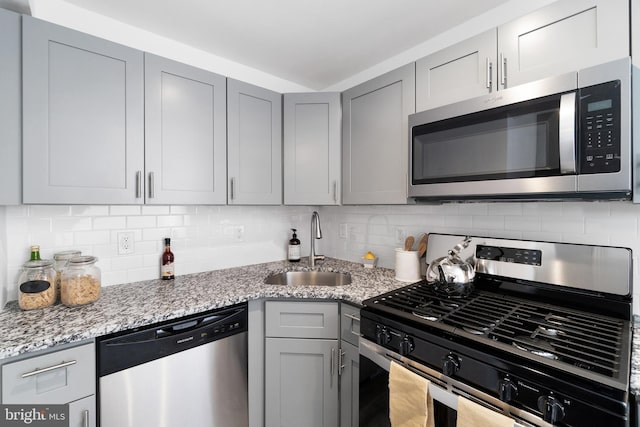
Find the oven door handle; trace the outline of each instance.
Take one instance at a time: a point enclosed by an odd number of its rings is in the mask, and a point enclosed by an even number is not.
[[[390,370],[391,361],[390,356],[387,356],[390,352],[380,346],[361,338],[359,342],[359,354],[371,361],[387,372],[391,371]],[[429,388],[429,393],[433,399],[447,406],[452,409],[457,410],[457,406],[458,396],[455,394],[447,390],[442,388],[430,381]],[[416,368],[410,370],[428,380],[425,376],[421,375]],[[401,356],[397,354],[396,358],[401,362]]]

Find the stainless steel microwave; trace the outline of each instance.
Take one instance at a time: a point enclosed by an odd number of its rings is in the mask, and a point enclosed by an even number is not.
[[[435,201],[486,199],[498,200],[511,199],[538,200],[560,198],[605,199],[630,199],[632,195],[631,91],[631,62],[629,57],[594,67],[526,84],[487,95],[409,115],[410,152],[408,197]]]

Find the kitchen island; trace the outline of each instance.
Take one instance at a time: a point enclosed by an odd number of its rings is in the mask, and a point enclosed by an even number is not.
[[[351,273],[352,283],[344,286],[289,286],[264,284],[264,278],[270,274],[279,272],[310,270],[305,260],[300,263],[280,261],[178,276],[173,281],[151,280],[103,287],[99,300],[89,305],[73,308],[58,304],[51,307],[29,311],[20,310],[16,301],[10,301],[0,313],[0,359],[92,338],[186,316],[247,301],[263,298],[330,299],[360,304],[364,299],[407,285],[394,279],[394,270],[382,268],[366,269],[362,264],[328,258],[316,266],[315,270]]]

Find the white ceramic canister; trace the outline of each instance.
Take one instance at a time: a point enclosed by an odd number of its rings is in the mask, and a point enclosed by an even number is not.
[[[418,251],[406,251],[400,248],[396,248],[395,267],[395,279],[404,282],[416,282],[421,280],[420,269],[420,260]]]

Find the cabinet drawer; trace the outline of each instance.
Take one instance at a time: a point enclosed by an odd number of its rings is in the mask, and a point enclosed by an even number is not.
[[[356,346],[356,348],[359,344],[360,330],[360,309],[347,304],[341,303],[341,339],[346,341]]]
[[[64,404],[91,395],[95,393],[95,353],[93,344],[88,344],[6,364],[2,366],[2,404]]]
[[[338,339],[338,303],[332,302],[310,302],[266,301],[265,306],[265,332],[267,337],[315,338]]]

